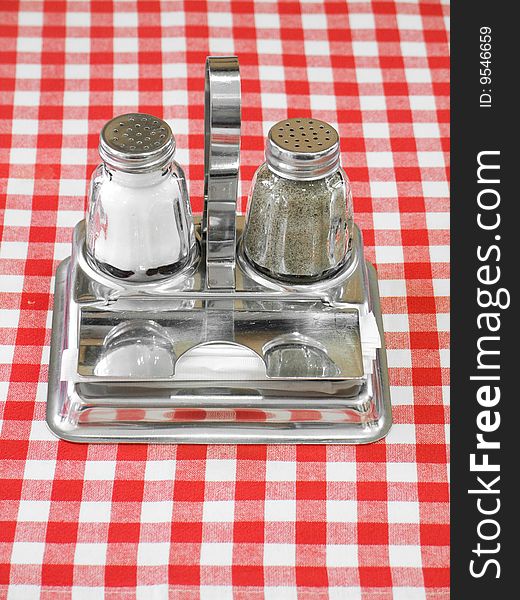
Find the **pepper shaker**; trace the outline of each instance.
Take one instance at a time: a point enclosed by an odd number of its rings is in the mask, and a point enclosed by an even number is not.
[[[320,120],[309,118],[296,118],[280,121],[270,129],[266,144],[265,161],[255,173],[249,197],[243,243],[244,254],[257,270],[275,279],[297,283],[313,282],[335,274],[346,262],[349,254],[353,223],[352,198],[349,180],[340,165],[340,150],[338,133],[332,126]]]
[[[184,173],[174,159],[176,144],[172,131],[165,121],[144,113],[131,113],[114,118],[105,125],[100,136],[99,152],[102,162],[93,173],[90,186],[86,245],[88,258],[98,269],[114,277],[139,282],[148,282],[173,275],[182,269],[196,250],[194,228]]]

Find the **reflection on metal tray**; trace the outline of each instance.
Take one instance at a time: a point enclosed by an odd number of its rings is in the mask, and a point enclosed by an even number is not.
[[[234,292],[209,292],[204,287],[204,247],[190,286],[155,284],[155,290],[132,285],[118,291],[105,275],[94,278],[83,256],[82,223],[76,232],[73,256],[62,263],[57,271],[47,420],[54,433],[70,441],[109,442],[256,443],[367,443],[385,436],[391,424],[391,412],[384,347],[375,349],[373,356],[363,356],[361,324],[375,314],[379,335],[383,337],[375,271],[363,258],[360,232],[355,232],[351,263],[327,285],[286,286],[257,277],[251,279],[238,265]],[[243,218],[237,218],[237,236],[241,235]]]
[[[357,311],[349,308],[309,307],[304,304],[296,311],[282,301],[279,311],[263,310],[247,302],[233,301],[229,310],[207,307],[208,301],[196,301],[193,307],[157,313],[153,311],[126,311],[122,314],[93,307],[81,309],[78,367],[78,375],[101,375],[99,368],[100,360],[105,360],[104,376],[122,377],[116,363],[112,374],[104,356],[111,353],[113,362],[117,362],[115,354],[120,354],[119,361],[127,363],[132,360],[132,352],[127,348],[148,348],[139,355],[141,365],[147,360],[154,362],[143,379],[175,378],[177,363],[186,362],[194,349],[214,341],[213,345],[224,340],[251,350],[265,361],[265,373],[259,372],[259,379],[291,376],[291,365],[296,372],[295,377],[306,377],[305,368],[312,368],[312,360],[307,360],[298,368],[298,350],[304,348],[309,359],[320,355],[336,368],[326,370],[321,376],[337,378],[359,378],[363,376],[363,369]],[[169,374],[154,366],[160,360],[161,348],[171,356],[172,368]],[[281,373],[273,367],[275,354],[285,356],[285,364]],[[222,351],[212,353],[217,360]],[[315,368],[309,377],[316,377]],[[133,380],[139,379],[139,375],[132,375]]]

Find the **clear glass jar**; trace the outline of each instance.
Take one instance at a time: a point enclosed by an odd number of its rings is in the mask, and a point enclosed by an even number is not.
[[[299,283],[311,282],[330,276],[345,264],[349,255],[353,223],[352,197],[349,181],[340,164],[339,138],[336,130],[323,121],[302,118],[282,121],[273,126],[269,133],[266,149],[266,160],[255,173],[249,197],[243,243],[244,254],[256,269],[276,279]]]
[[[86,241],[88,259],[100,270],[114,277],[140,282],[147,282],[171,276],[182,269],[196,250],[193,221],[184,173],[179,165],[174,161],[175,141],[170,128],[164,121],[146,114],[134,113],[117,117],[105,125],[101,134],[99,151],[103,162],[93,173],[90,186]]]

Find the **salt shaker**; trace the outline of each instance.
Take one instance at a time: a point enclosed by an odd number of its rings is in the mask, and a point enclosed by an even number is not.
[[[353,223],[352,198],[349,180],[340,165],[340,150],[338,133],[332,126],[320,120],[309,118],[294,118],[278,122],[270,129],[266,144],[265,161],[255,173],[249,197],[243,241],[243,249],[248,260],[259,271],[273,278],[289,282],[304,283],[320,280],[337,272],[348,260]]]
[[[87,256],[94,266],[113,277],[139,282],[147,282],[167,277],[181,271],[196,250],[194,228],[184,172],[174,160],[176,145],[171,129],[165,121],[144,113],[131,113],[114,118],[105,125],[100,136],[99,152],[102,162],[93,173],[90,187],[87,220]]]

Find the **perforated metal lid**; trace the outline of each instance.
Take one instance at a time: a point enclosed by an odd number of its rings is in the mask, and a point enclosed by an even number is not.
[[[160,169],[166,165],[172,160],[175,153],[175,139],[169,125],[163,120],[144,113],[130,113],[114,118],[104,126],[100,136],[99,153],[103,161],[112,166],[126,172],[136,173],[147,172]]]
[[[268,165],[274,172],[282,177],[295,180],[313,180],[322,178],[332,173],[339,168],[340,158],[339,136],[336,130],[324,121],[310,118],[293,118],[278,122],[269,131],[266,147],[266,160]]]

